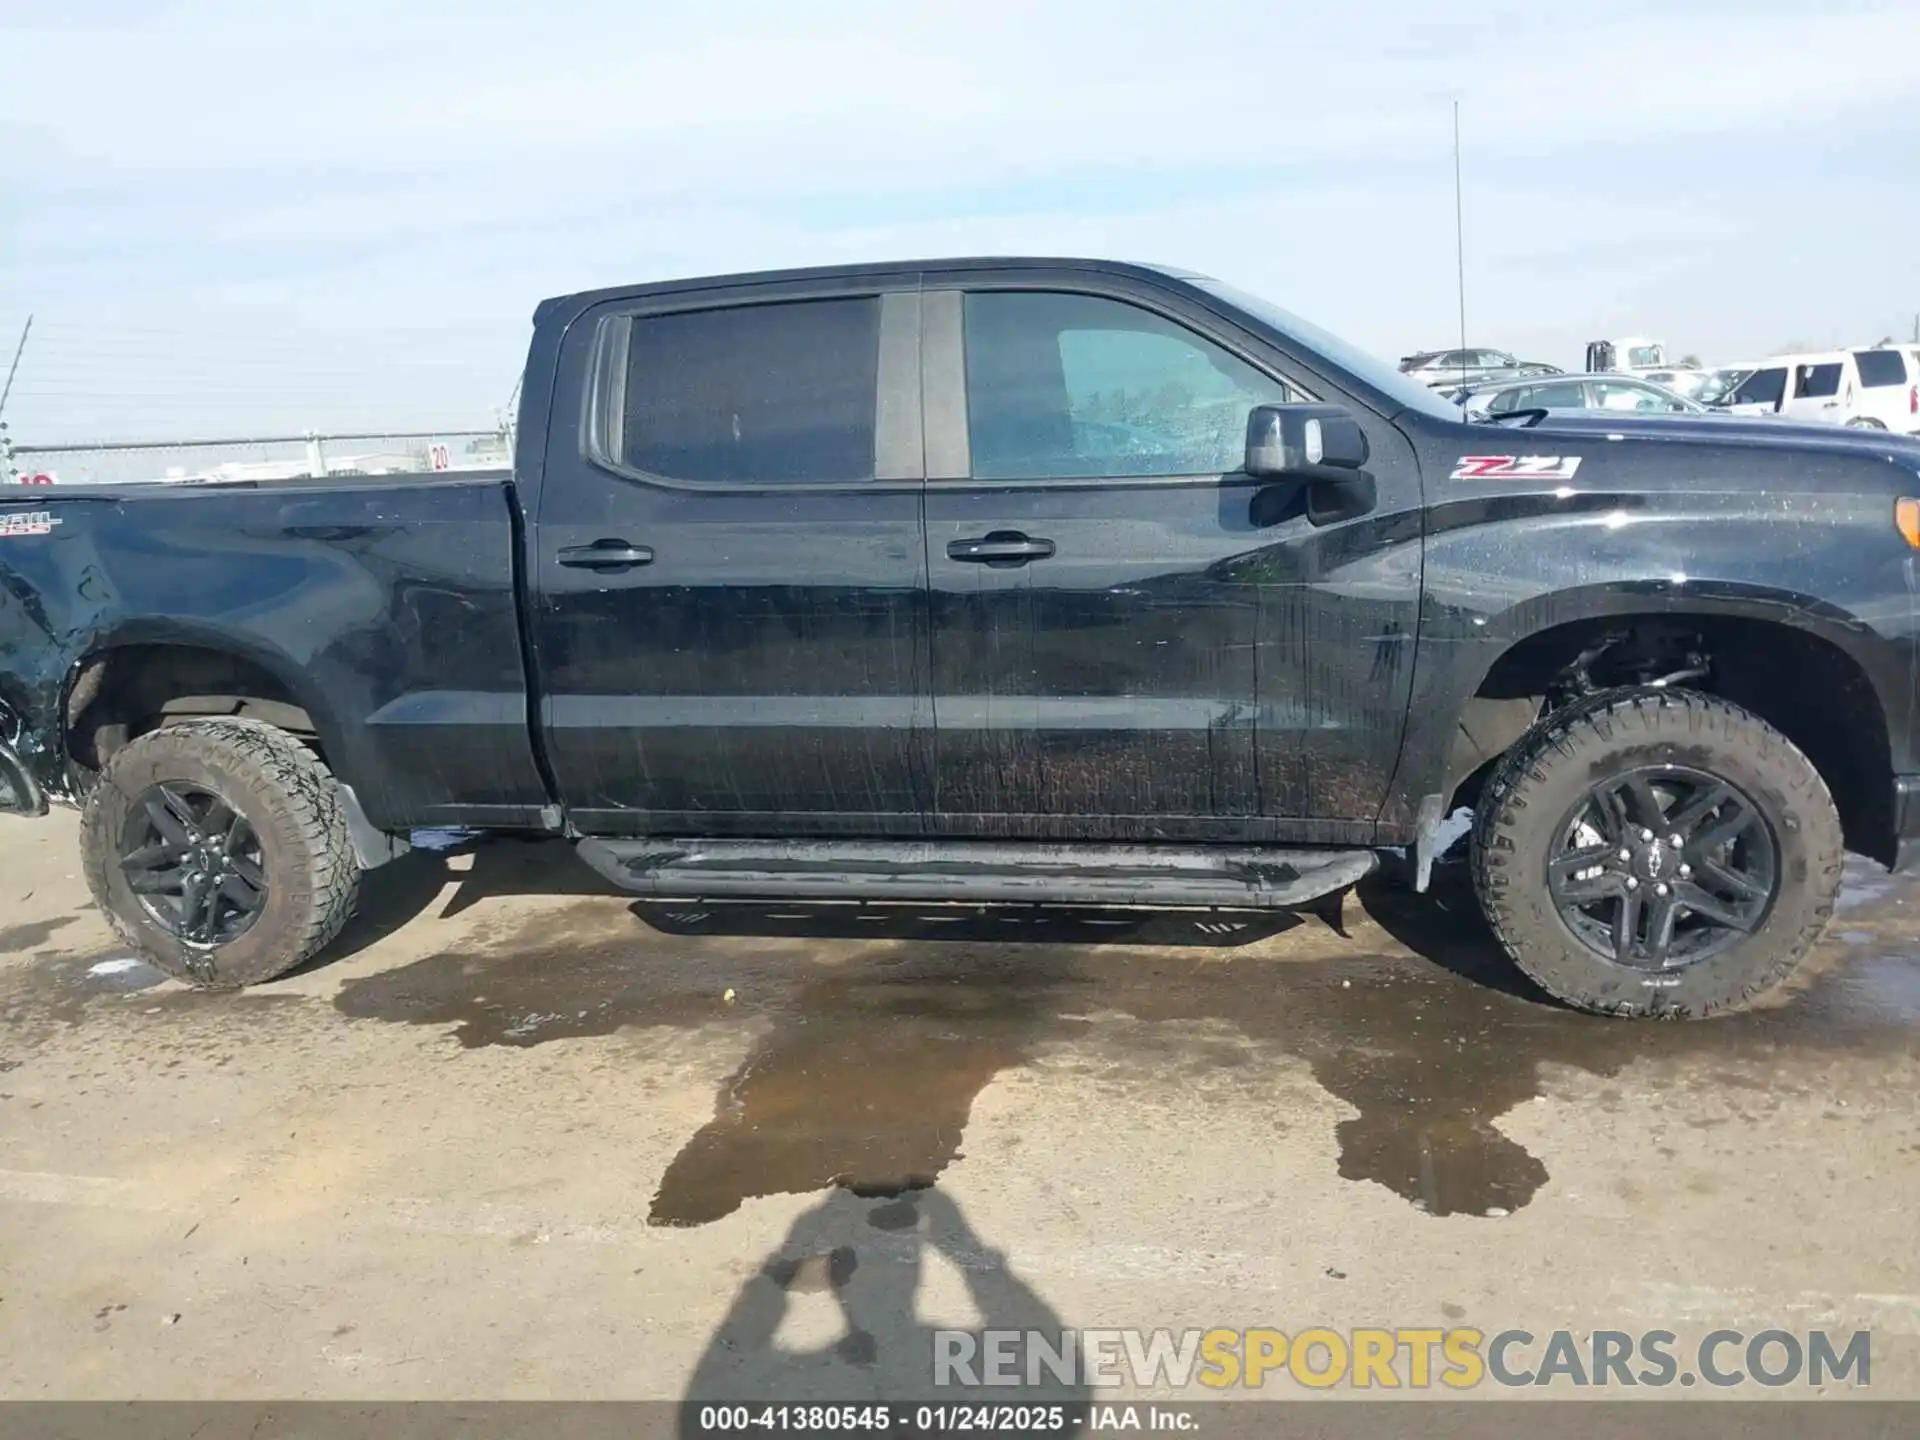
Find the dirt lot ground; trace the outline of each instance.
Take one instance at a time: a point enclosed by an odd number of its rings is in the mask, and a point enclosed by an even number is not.
[[[294,977],[237,997],[196,995],[123,960],[77,878],[72,817],[0,824],[0,1397],[676,1397],[743,1390],[845,1394],[919,1383],[929,1326],[1526,1328],[1872,1332],[1872,1396],[1920,1396],[1920,961],[1914,926],[1920,888],[1858,866],[1817,983],[1766,1013],[1690,1026],[1602,1022],[1551,1008],[1513,981],[1451,876],[1426,900],[1373,884],[1335,911],[1303,918],[636,905],[609,892],[563,848],[498,842],[453,857],[418,853],[370,877],[362,915],[328,957]]]

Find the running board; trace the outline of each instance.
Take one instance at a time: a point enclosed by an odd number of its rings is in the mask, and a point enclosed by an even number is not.
[[[1281,909],[1298,906],[1356,883],[1373,869],[1377,859],[1371,850],[949,841],[796,841],[721,839],[585,839],[578,853],[598,872],[623,890],[658,898],[902,900],[1166,907],[1206,906]]]

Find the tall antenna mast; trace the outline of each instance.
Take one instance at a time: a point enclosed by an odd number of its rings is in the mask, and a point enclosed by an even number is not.
[[[0,388],[0,415],[4,415],[4,409],[17,373],[19,363],[30,333],[33,317],[31,313],[27,318],[19,340],[5,381],[4,388]]]
[[[1453,128],[1456,212],[1456,236],[1457,278],[1462,379],[1464,384],[1468,362],[1466,356],[1467,336],[1466,298],[1464,275],[1464,214],[1461,163],[1460,105],[1457,99],[1453,103]]]

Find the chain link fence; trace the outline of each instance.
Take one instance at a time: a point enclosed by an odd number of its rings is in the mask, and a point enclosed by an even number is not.
[[[363,475],[394,475],[507,469],[511,466],[512,438],[508,430],[497,428],[272,435],[238,438],[103,441],[53,445],[13,443],[0,433],[0,477],[13,484],[224,483],[282,481]]]

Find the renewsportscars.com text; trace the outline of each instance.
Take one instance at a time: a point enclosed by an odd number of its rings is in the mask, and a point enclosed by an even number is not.
[[[1256,1389],[1283,1379],[1312,1389],[1470,1389],[1489,1383],[1506,1387],[1694,1387],[1870,1385],[1871,1333],[1716,1330],[1685,1345],[1672,1330],[1500,1331],[1412,1328],[1190,1330],[935,1331],[933,1361],[935,1386],[1034,1386],[1051,1383],[1102,1387]]]

